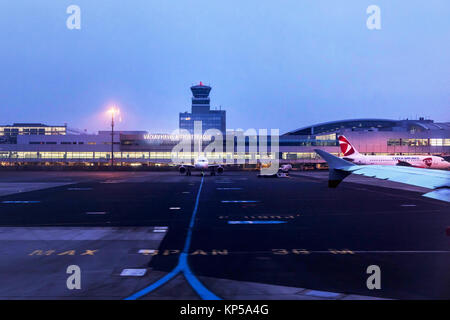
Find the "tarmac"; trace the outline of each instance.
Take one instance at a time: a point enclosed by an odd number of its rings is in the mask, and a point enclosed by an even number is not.
[[[173,172],[3,172],[0,182],[0,299],[199,299],[210,297],[221,299],[325,299],[330,300],[353,299],[450,299],[450,237],[445,234],[450,222],[450,211],[447,203],[421,197],[426,190],[396,183],[368,178],[348,178],[336,189],[327,188],[327,172],[294,172],[287,178],[257,179],[257,172],[240,171],[201,177],[197,172],[189,177]],[[367,268],[372,265],[380,266],[381,274],[381,289],[369,289]],[[67,268],[74,265],[81,269],[81,289],[69,289]]]

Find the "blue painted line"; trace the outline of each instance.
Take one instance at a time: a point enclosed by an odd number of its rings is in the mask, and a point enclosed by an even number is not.
[[[191,286],[203,300],[221,300],[220,298],[206,288],[198,279],[192,272],[190,268],[187,260],[188,254],[186,253],[182,253],[179,260],[179,264],[186,279]]]
[[[126,298],[123,300],[135,300],[151,292],[166,283],[177,275],[180,271],[180,269],[178,265],[171,272],[154,283],[149,286]]]
[[[183,251],[180,255],[177,266],[168,274],[154,283],[134,294],[124,299],[127,300],[135,300],[151,292],[174,278],[178,273],[182,272],[188,282],[191,286],[203,300],[221,300],[220,298],[206,288],[191,271],[188,261],[188,253],[191,241],[193,229],[198,208],[201,191],[204,181],[203,175],[197,195],[194,208],[189,225],[186,239]]]
[[[195,224],[196,214],[197,214],[200,197],[204,181],[204,177],[202,177],[193,212],[190,222],[186,239],[185,245],[183,251],[180,256],[178,263],[182,270],[187,280],[193,289],[199,294],[202,299],[207,300],[220,300],[220,298],[215,295],[206,288],[196,277],[191,271],[187,259],[192,237],[193,228]]]
[[[313,290],[309,290],[306,294],[305,292],[304,295],[320,297],[329,298],[336,298],[342,295],[340,293],[324,291]]]
[[[40,201],[2,201],[2,203],[9,204],[17,204],[28,203],[26,204],[31,203],[40,203]]]
[[[228,221],[228,224],[281,224],[288,223],[285,221],[275,221],[265,220],[263,221]]]
[[[202,177],[199,189],[197,195],[194,208],[193,211],[189,225],[185,245],[183,251],[183,253],[188,253],[191,241],[193,227],[195,223],[195,218],[197,213],[200,196],[204,181],[204,176],[202,176]]]

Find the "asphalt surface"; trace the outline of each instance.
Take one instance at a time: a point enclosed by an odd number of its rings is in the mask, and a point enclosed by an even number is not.
[[[240,283],[252,283],[394,299],[450,299],[450,237],[446,235],[446,228],[450,226],[450,211],[447,203],[421,197],[419,192],[399,189],[384,182],[381,186],[365,184],[365,180],[343,183],[336,189],[329,189],[322,173],[294,174],[288,178],[256,178],[256,172],[227,172],[220,176],[199,176],[185,177],[173,172],[63,173],[2,173],[1,183],[16,187],[23,183],[49,183],[49,188],[4,195],[0,199],[0,298],[125,298],[151,285],[172,271],[177,265],[186,243],[191,217],[196,212],[187,259],[191,272],[212,292],[221,298],[231,299],[239,297],[229,290],[224,294],[223,285],[210,279],[223,279],[238,287]],[[185,282],[171,290],[167,289],[183,277],[179,275],[141,298],[170,299],[198,297],[194,289]],[[65,268],[71,264],[79,264],[86,277],[82,290],[67,290]],[[366,268],[375,264],[381,268],[381,290],[368,290]],[[138,278],[120,277],[118,273],[125,268],[145,268],[146,275]],[[129,238],[135,227],[143,234],[156,232],[154,227],[168,228],[158,236]],[[71,236],[85,232],[94,228],[87,238]],[[82,255],[87,250],[98,250],[92,255]],[[50,183],[65,183],[56,187]]]

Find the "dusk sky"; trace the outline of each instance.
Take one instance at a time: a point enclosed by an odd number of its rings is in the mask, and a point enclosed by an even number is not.
[[[48,124],[63,124],[92,132],[109,128],[105,112],[109,104],[117,104],[123,114],[119,129],[170,132],[178,127],[178,112],[190,111],[190,86],[201,81],[212,86],[211,105],[227,110],[227,128],[278,128],[284,132],[315,123],[342,119],[367,117],[395,119],[423,116],[441,122],[450,121],[450,0],[413,1],[371,0],[303,0],[281,1],[249,0],[244,1],[114,0],[18,0],[1,2],[0,9],[0,125],[16,122],[40,122]],[[70,30],[66,27],[67,7],[73,3],[81,8],[81,30]],[[366,8],[374,4],[381,8],[381,30],[368,30]]]

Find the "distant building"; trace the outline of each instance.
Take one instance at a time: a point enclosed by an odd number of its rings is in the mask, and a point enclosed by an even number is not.
[[[179,129],[183,129],[188,130],[192,135],[194,132],[194,121],[202,121],[202,131],[204,132],[209,129],[217,129],[224,134],[226,133],[226,110],[210,110],[210,101],[209,94],[212,87],[204,85],[200,81],[200,85],[192,86],[191,89],[193,95],[192,100],[192,106],[191,113],[187,112],[181,113],[179,115]]]
[[[321,159],[315,154],[314,149],[319,146],[323,150],[333,153],[340,154],[337,138],[341,134],[347,137],[360,153],[370,155],[411,155],[415,154],[424,155],[437,155],[448,156],[450,152],[450,122],[436,122],[422,118],[415,120],[407,120],[376,119],[368,118],[333,121],[321,123],[296,129],[280,136],[280,148],[283,152],[282,157],[288,160],[307,160],[309,152],[312,159]]]
[[[66,125],[60,126],[62,125],[57,126],[47,125],[39,123],[15,123],[12,125],[0,125],[0,143],[15,143],[17,140],[17,136],[22,135],[65,135],[67,131]]]
[[[344,134],[360,153],[368,155],[439,155],[445,158],[450,158],[450,122],[436,122],[424,119],[413,120],[374,119],[365,118],[325,122],[299,128],[286,133],[279,137],[278,157],[282,163],[289,163],[301,166],[322,166],[325,162],[313,150],[318,148],[336,155],[342,155],[337,139],[340,134]],[[15,141],[0,144],[0,166],[16,166],[32,164],[62,164],[109,165],[111,157],[111,131],[100,131],[96,134],[71,134],[69,128],[67,133],[49,130],[44,134],[29,134],[25,126],[20,127],[16,125],[15,129],[19,129]],[[151,133],[144,131],[114,131],[114,157],[116,164],[131,165],[166,165],[172,162],[174,148],[182,138],[181,135]],[[236,141],[234,148],[212,155],[211,161],[221,162],[225,159],[262,159],[266,154],[250,149],[250,139],[245,144],[245,152],[237,151]],[[178,158],[193,157],[190,153],[184,156],[183,151],[178,153]],[[208,145],[210,141],[206,141],[203,146]],[[42,125],[45,131],[48,126]]]

